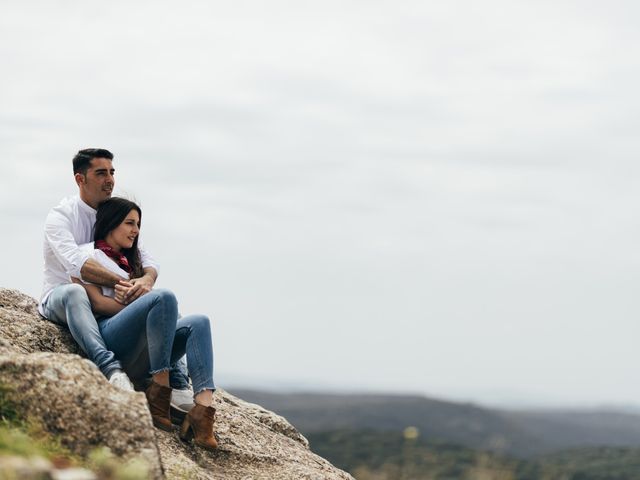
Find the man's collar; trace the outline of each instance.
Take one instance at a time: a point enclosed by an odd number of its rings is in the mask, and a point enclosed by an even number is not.
[[[77,196],[80,206],[86,211],[95,214],[97,210],[92,207],[85,202],[80,196],[78,193]]]

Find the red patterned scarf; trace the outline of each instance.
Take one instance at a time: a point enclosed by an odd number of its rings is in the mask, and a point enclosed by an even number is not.
[[[128,260],[123,254],[113,249],[106,241],[102,240],[97,240],[94,247],[102,251],[109,257],[115,261],[117,265],[125,271],[130,274],[131,270]]]

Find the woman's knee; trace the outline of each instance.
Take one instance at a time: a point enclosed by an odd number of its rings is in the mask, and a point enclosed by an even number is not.
[[[161,289],[155,289],[147,294],[152,295],[157,299],[155,300],[166,303],[173,304],[177,305],[177,300],[175,294],[171,291],[167,289]]]
[[[208,316],[200,314],[196,314],[191,316],[190,321],[191,325],[191,329],[197,334],[201,334],[208,333],[210,334],[211,330],[211,322]]]

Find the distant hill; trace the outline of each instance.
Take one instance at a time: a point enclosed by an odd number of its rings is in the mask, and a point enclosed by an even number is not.
[[[525,448],[522,454],[529,455],[544,453],[548,453],[569,448],[592,447],[640,447],[640,415],[609,410],[564,410],[550,410],[506,412],[501,412],[502,416],[540,441],[540,449],[529,452]]]
[[[278,394],[245,389],[232,389],[233,393],[251,402],[257,403],[284,416],[304,434],[310,437],[323,432],[372,430],[377,431],[400,432],[409,425],[418,428],[421,440],[446,442],[467,448],[523,458],[529,458],[568,449],[591,447],[640,447],[640,415],[609,410],[576,411],[564,410],[513,411],[485,408],[477,405],[444,401],[421,396],[399,395],[333,394],[302,393]]]
[[[359,480],[396,480],[401,479],[424,480],[450,480],[454,479],[481,480],[640,480],[640,449],[620,448],[587,448],[565,451],[528,460],[510,458],[498,454],[470,449],[462,446],[422,439],[408,439],[398,432],[384,432],[368,430],[350,430],[309,434],[312,449],[338,466],[350,472]]]

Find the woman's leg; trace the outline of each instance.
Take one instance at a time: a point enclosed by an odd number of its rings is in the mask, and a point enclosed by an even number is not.
[[[209,407],[212,402],[212,392],[216,389],[213,378],[214,358],[210,319],[204,315],[189,315],[178,319],[172,353],[172,361],[177,361],[186,351],[188,371],[193,383],[196,402]]]
[[[209,389],[205,389],[196,394],[194,398],[195,403],[205,406],[211,406],[213,402],[213,390]]]
[[[162,385],[168,386],[168,371],[171,360],[171,351],[176,330],[177,310],[177,302],[173,293],[164,289],[156,289],[140,297],[117,314],[100,322],[99,326],[103,339],[110,350],[122,361],[125,371],[133,367],[133,363],[141,356],[143,349],[148,349],[149,369],[156,382]]]
[[[172,359],[176,359],[183,355],[186,349],[188,370],[193,382],[196,405],[187,413],[180,430],[180,436],[184,441],[193,438],[196,445],[209,450],[217,449],[218,444],[214,434],[214,424],[215,410],[212,406],[212,394],[215,389],[213,378],[213,350],[210,321],[205,315],[191,315],[178,320],[172,354]]]
[[[168,431],[172,429],[170,410],[171,389],[169,385],[169,369],[178,313],[176,297],[169,290],[157,289],[143,295],[114,316],[101,322],[100,329],[106,344],[110,345],[116,356],[122,355],[124,369],[132,367],[132,362],[139,358],[141,353],[146,353],[149,360],[148,370],[152,375],[153,380],[145,392],[153,424],[158,428]]]

